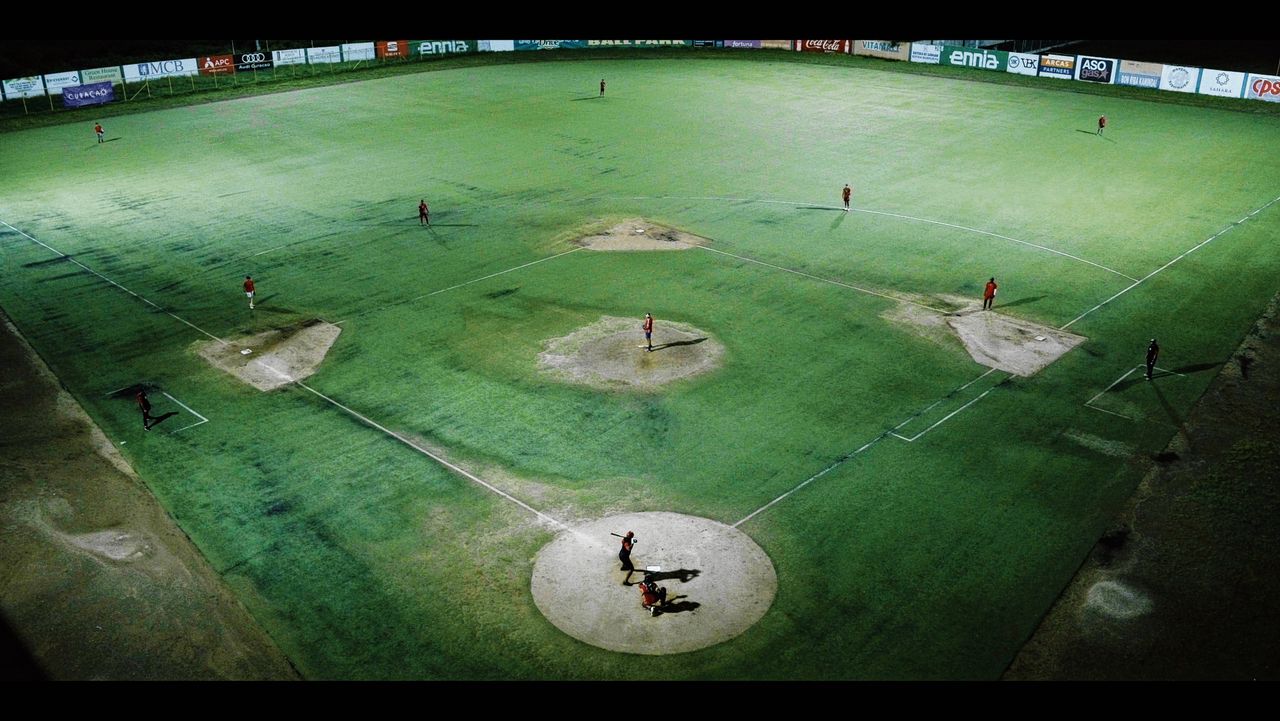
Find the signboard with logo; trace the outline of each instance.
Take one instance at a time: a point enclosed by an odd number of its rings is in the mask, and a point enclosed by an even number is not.
[[[114,85],[110,80],[90,84],[74,86],[67,86],[61,89],[65,107],[70,108],[101,104],[114,101]]]
[[[911,44],[880,40],[853,40],[853,54],[902,61],[907,61],[910,56]]]
[[[63,88],[70,86],[77,86],[81,84],[80,75],[78,71],[67,71],[67,72],[48,74],[44,75],[44,84],[49,95],[60,95]]]
[[[248,72],[273,68],[273,60],[271,55],[266,52],[245,52],[235,56],[236,63],[235,67],[237,72]]]
[[[1073,79],[1075,74],[1076,57],[1051,54],[1040,55],[1038,73],[1039,77],[1052,77],[1060,79]]]
[[[400,58],[409,56],[409,42],[406,40],[394,40],[392,41],[380,41],[375,44],[377,56],[381,58]]]
[[[1201,94],[1212,95],[1222,97],[1238,98],[1242,97],[1245,81],[1245,73],[1204,68],[1202,71],[1197,91]]]
[[[1246,98],[1263,100],[1271,102],[1280,102],[1280,77],[1250,73],[1244,87]]]
[[[1040,56],[1035,54],[1021,53],[1009,52],[1007,71],[1011,73],[1033,76],[1038,74]]]
[[[1163,64],[1124,60],[1120,60],[1117,70],[1115,84],[1124,85],[1154,89],[1159,88],[1163,68]]]
[[[1103,58],[1088,56],[1077,56],[1075,80],[1099,83],[1111,84],[1113,82],[1117,60],[1110,58]]]
[[[410,54],[414,56],[434,57],[469,53],[476,51],[477,43],[473,40],[423,40],[410,42]]]
[[[2,84],[5,100],[10,100],[31,97],[45,96],[45,89],[42,75],[4,80]]]
[[[375,43],[371,42],[364,43],[349,43],[341,45],[343,59],[347,62],[373,60],[376,56]]]
[[[199,69],[199,73],[203,75],[226,74],[235,73],[236,65],[234,56],[227,54],[228,55],[204,56],[198,58]]]
[[[795,51],[800,52],[829,53],[840,53],[847,54],[850,52],[851,44],[851,40],[795,40]]]
[[[518,51],[567,49],[586,48],[586,41],[582,40],[514,40],[514,49]]]
[[[603,47],[656,47],[679,46],[687,46],[691,45],[693,41],[687,40],[586,40],[586,47],[594,48]]]
[[[763,41],[759,40],[722,40],[722,47],[726,48],[749,49],[759,49],[763,48]]]
[[[478,40],[478,50],[481,52],[503,52],[514,51],[514,40]]]
[[[996,71],[1006,71],[1008,63],[1008,52],[953,46],[944,46],[940,58],[940,65],[961,66]]]
[[[289,49],[272,51],[272,60],[275,66],[302,64],[307,63],[305,49]]]
[[[943,47],[944,46],[924,43],[915,43],[911,44],[910,62],[932,64],[939,64]]]
[[[1178,92],[1195,93],[1199,80],[1200,68],[1172,65],[1163,65],[1159,89]]]
[[[86,84],[94,83],[104,81],[123,82],[123,75],[119,66],[80,70],[81,83]]]
[[[769,49],[792,50],[794,46],[794,40],[760,40],[762,49]]]
[[[306,48],[306,62],[309,64],[316,64],[339,63],[342,61],[341,46],[326,46],[324,47],[318,47]]]
[[[197,58],[187,58],[125,65],[123,67],[125,82],[140,82],[145,80],[172,77],[183,77],[199,74],[199,68]]]

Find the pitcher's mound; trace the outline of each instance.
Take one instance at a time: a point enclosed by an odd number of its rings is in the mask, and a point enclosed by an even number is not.
[[[601,251],[653,251],[684,250],[706,243],[707,239],[639,218],[635,218],[622,221],[602,231],[593,233],[577,239],[577,243],[587,249]]]
[[[645,512],[607,517],[562,533],[537,554],[530,588],[536,605],[551,623],[574,638],[605,649],[628,653],[659,655],[694,651],[734,638],[756,623],[771,606],[778,581],[769,557],[749,536],[734,528],[708,519],[667,512]],[[632,530],[637,540],[630,557],[636,569],[630,579],[634,585],[643,579],[648,565],[662,568],[652,576],[667,590],[668,602],[656,616],[641,607],[640,586],[623,584],[626,573],[619,570],[620,539],[609,533],[623,534]]]
[[[341,331],[338,326],[318,320],[313,320],[294,325],[270,330],[246,337],[230,339],[227,345],[214,340],[194,343],[195,351],[212,365],[263,391],[269,391],[297,380],[303,380],[315,372]]]
[[[641,318],[605,317],[566,336],[546,341],[546,351],[538,355],[541,369],[561,380],[608,389],[630,388],[651,390],[675,380],[704,374],[718,367],[724,350],[722,345],[697,328],[686,324],[659,319],[655,321],[652,353],[646,350]]]

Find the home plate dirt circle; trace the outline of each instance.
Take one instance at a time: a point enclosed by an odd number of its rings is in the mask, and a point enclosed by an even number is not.
[[[694,651],[734,638],[756,623],[771,606],[777,587],[776,573],[768,556],[748,535],[734,528],[709,519],[668,512],[647,512],[612,516],[583,524],[559,535],[537,554],[530,586],[535,604],[551,623],[574,638],[605,649],[627,653],[659,655]],[[652,575],[668,590],[668,604],[656,617],[642,607],[639,583],[650,565],[662,568]],[[627,574],[619,569],[620,539],[609,534],[633,531],[637,540],[631,555],[636,571],[630,578],[632,585],[622,585]]]

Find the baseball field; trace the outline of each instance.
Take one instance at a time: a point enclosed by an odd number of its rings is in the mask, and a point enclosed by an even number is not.
[[[310,679],[992,679],[1003,672],[1119,509],[1276,290],[1280,259],[1280,167],[1266,154],[1280,138],[1280,116],[1091,94],[908,74],[869,62],[832,66],[724,58],[595,60],[447,69],[109,118],[100,144],[86,122],[0,134],[0,305],[299,673]],[[652,617],[618,568],[616,537],[636,531],[635,566],[655,565],[676,602]],[[145,432],[133,398],[145,387],[162,421]],[[1162,349],[1152,381],[1140,369],[1153,336]],[[989,277],[1000,285],[992,311],[978,307]],[[644,349],[643,315],[655,316],[654,352]],[[257,283],[253,311],[240,287],[247,274]],[[430,226],[418,221],[419,200],[430,203]]]

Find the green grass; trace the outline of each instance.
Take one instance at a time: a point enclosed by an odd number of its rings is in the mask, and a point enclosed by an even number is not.
[[[1139,279],[1277,196],[1280,169],[1261,153],[1280,137],[1280,118],[1043,88],[978,83],[850,65],[717,58],[586,60],[464,67],[117,117],[101,147],[77,124],[0,135],[0,218],[218,337],[235,336],[314,316],[342,322],[343,332],[310,386],[391,428],[432,441],[469,464],[519,477],[509,490],[536,507],[581,518],[635,510],[672,510],[734,523],[984,372],[957,343],[941,346],[883,317],[892,301],[703,250],[656,254],[573,253],[409,303],[402,301],[566,251],[573,231],[602,218],[642,216],[713,239],[713,248],[882,292],[975,295],[994,274],[1009,314],[1059,327],[1132,283],[1121,275],[1002,238],[895,216],[803,209],[837,205],[841,186],[854,183],[854,207],[980,229],[1065,252]],[[743,636],[699,652],[659,658],[625,656],[580,644],[543,620],[528,592],[532,559],[551,536],[526,513],[297,387],[265,395],[207,367],[189,348],[206,337],[0,225],[0,302],[141,476],[308,678],[996,678],[1136,484],[1142,464],[1092,451],[1066,435],[1078,431],[1133,445],[1138,456],[1161,448],[1210,380],[1211,369],[1121,390],[1152,422],[1133,423],[1081,405],[1139,361],[1151,335],[1161,338],[1163,367],[1178,369],[1224,360],[1275,289],[1277,203],[1070,327],[1090,340],[1031,379],[994,374],[904,428],[918,431],[992,387],[989,395],[911,444],[888,436],[742,526],[773,559],[780,585],[773,609]],[[605,316],[644,313],[701,327],[726,346],[723,369],[654,394],[603,393],[550,381],[535,370],[541,343]],[[103,393],[146,379],[211,419],[188,433],[142,433],[132,406]],[[250,317],[238,288],[246,272],[257,279],[262,310]],[[431,202],[433,229],[416,226],[418,198]],[[1104,111],[1111,121],[1106,140],[1086,132]],[[610,80],[606,99],[590,98],[600,77]]]

